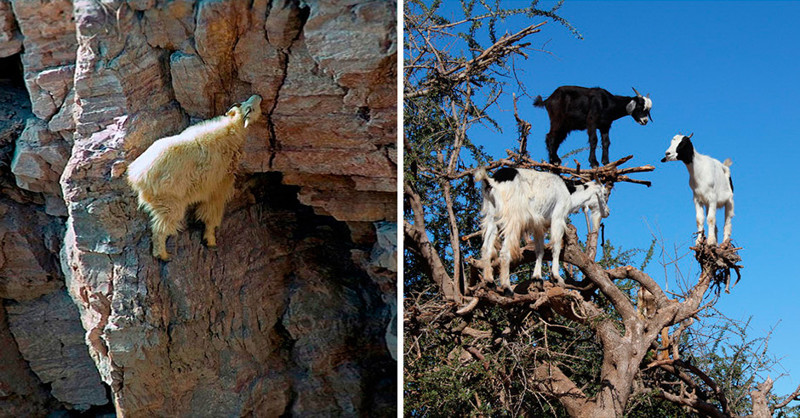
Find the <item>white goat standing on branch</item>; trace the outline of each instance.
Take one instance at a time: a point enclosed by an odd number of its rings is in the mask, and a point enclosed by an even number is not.
[[[609,213],[606,188],[594,182],[579,186],[571,194],[566,182],[559,175],[527,169],[503,168],[496,171],[492,179],[488,176],[484,168],[475,172],[475,180],[483,182],[482,233],[483,237],[482,256],[484,281],[492,281],[492,258],[496,252],[495,242],[499,231],[503,238],[502,245],[499,256],[501,289],[510,291],[509,273],[511,258],[520,258],[520,239],[526,234],[533,233],[537,260],[532,277],[541,280],[545,229],[549,226],[552,245],[552,264],[551,273],[560,285],[564,283],[559,271],[559,259],[568,215],[586,207],[598,208],[592,216],[594,226],[598,225],[600,217],[607,217]]]
[[[139,206],[148,212],[152,218],[153,247],[152,252],[155,257],[167,261],[169,256],[166,250],[166,239],[181,229],[186,211],[189,205],[197,203],[196,216],[205,224],[204,239],[209,247],[216,247],[215,230],[221,223],[225,205],[232,193],[239,156],[246,137],[246,128],[261,116],[261,96],[253,95],[243,103],[233,105],[225,114],[189,127],[179,134],[157,140],[128,167],[128,182],[138,194]]]
[[[730,221],[734,215],[733,184],[730,169],[732,163],[729,158],[723,163],[711,157],[696,152],[690,139],[693,134],[686,136],[678,134],[674,136],[661,162],[681,160],[685,164],[689,173],[689,183],[693,193],[693,198],[696,210],[696,219],[698,236],[695,244],[701,243],[704,233],[704,218],[707,218],[708,228],[708,245],[716,245],[717,241],[716,212],[718,207],[725,206],[725,216],[723,244],[730,240],[732,226]],[[707,211],[707,216],[703,211]]]

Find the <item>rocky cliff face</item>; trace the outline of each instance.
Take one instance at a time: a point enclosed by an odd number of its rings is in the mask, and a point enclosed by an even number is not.
[[[61,408],[84,410],[111,403],[120,415],[233,416],[237,415],[395,415],[396,227],[396,21],[395,2],[353,0],[310,2],[292,0],[216,1],[0,0],[0,298],[4,299],[0,315],[0,415],[38,415]],[[263,119],[251,129],[244,149],[237,189],[217,236],[219,248],[213,251],[201,246],[202,226],[190,222],[186,230],[167,242],[174,261],[163,263],[151,258],[148,220],[124,180],[124,167],[156,139],[179,132],[192,122],[223,113],[231,104],[255,93],[262,95]]]

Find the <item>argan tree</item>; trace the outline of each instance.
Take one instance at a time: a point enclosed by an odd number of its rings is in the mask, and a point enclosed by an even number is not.
[[[638,253],[616,249],[606,241],[598,255],[598,233],[589,233],[581,240],[574,225],[567,229],[562,256],[566,272],[566,286],[524,279],[534,259],[533,245],[523,247],[523,257],[514,264],[517,281],[512,297],[501,294],[478,274],[487,260],[480,259],[480,193],[470,179],[478,167],[516,166],[551,171],[569,178],[596,179],[610,186],[635,187],[648,181],[630,176],[652,170],[652,166],[621,168],[629,157],[592,170],[569,169],[535,161],[526,155],[524,146],[530,125],[517,115],[520,147],[505,158],[493,161],[468,135],[475,124],[501,129],[490,116],[492,108],[517,85],[513,63],[531,54],[530,39],[553,22],[581,37],[558,13],[561,2],[544,11],[535,2],[523,9],[504,9],[498,4],[461,0],[463,18],[453,21],[443,18],[438,1],[411,0],[405,3],[404,133],[405,339],[405,406],[407,415],[489,415],[650,416],[654,414],[677,416],[770,416],[798,398],[800,390],[780,399],[771,394],[772,381],[757,378],[775,363],[766,353],[766,339],[749,340],[743,335],[738,345],[721,337],[735,329],[733,321],[712,333],[696,320],[715,313],[713,308],[723,289],[740,277],[739,249],[728,243],[718,246],[699,244],[691,248],[701,273],[674,293],[665,292],[644,270],[654,251],[652,245],[639,267],[631,266]],[[506,26],[507,17],[524,14],[533,24],[516,30]]]

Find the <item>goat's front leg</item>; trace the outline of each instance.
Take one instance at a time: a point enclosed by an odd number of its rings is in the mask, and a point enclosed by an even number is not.
[[[717,245],[717,236],[716,215],[717,207],[716,202],[710,202],[708,206],[707,205],[708,210],[706,219],[708,227],[707,245]]]
[[[551,274],[553,278],[555,278],[558,284],[564,285],[564,281],[560,274],[560,254],[562,247],[563,236],[566,228],[566,223],[562,220],[557,220],[553,219],[551,226],[552,259]]]
[[[725,209],[725,218],[724,231],[723,242],[727,244],[730,240],[732,229],[731,221],[734,214],[734,204],[732,199],[726,202]]]
[[[697,232],[698,236],[696,240],[695,245],[697,245],[701,243],[703,239],[704,233],[704,229],[705,217],[704,208],[700,201],[695,198],[694,201],[696,213],[696,218]]]
[[[590,126],[587,130],[590,150],[589,151],[589,160],[591,168],[595,168],[599,166],[598,162],[596,158],[597,136],[595,128]]]
[[[610,139],[608,130],[601,130],[602,157],[601,161],[603,165],[609,164],[609,155]]]

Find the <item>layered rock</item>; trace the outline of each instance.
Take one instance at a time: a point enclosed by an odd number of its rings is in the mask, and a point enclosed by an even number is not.
[[[22,37],[19,31],[12,11],[10,2],[7,0],[0,0],[0,58],[7,57],[18,53],[22,47]]]
[[[16,342],[9,329],[4,308],[0,307],[0,347],[4,348],[0,352],[0,410],[3,416],[43,416],[52,408],[51,397],[46,388],[39,379],[31,370],[20,353]]]
[[[42,122],[31,115],[30,103],[24,88],[5,80],[0,82],[0,298],[3,302],[0,306],[0,410],[1,416],[42,416],[49,412],[65,408],[82,410],[108,403],[106,392],[84,342],[84,333],[76,307],[65,291],[58,255],[64,233],[64,219],[47,213],[48,202],[55,202],[55,207],[64,207],[60,189],[56,187],[60,173],[56,173],[49,164],[65,163],[60,137],[41,127]],[[30,175],[15,178],[14,169]],[[21,189],[17,185],[23,185],[32,190]]]
[[[14,392],[19,399],[50,383],[38,405],[83,409],[106,402],[100,379],[109,386],[118,414],[145,415],[395,415],[396,289],[396,192],[396,3],[379,1],[135,1],[56,0],[40,2],[0,0],[0,53],[13,54],[23,45],[24,80],[32,103],[30,113],[15,116],[11,142],[6,140],[6,176],[0,175],[0,210],[16,214],[0,228],[9,238],[3,242],[22,258],[0,259],[0,286],[20,355],[29,362],[34,382]],[[135,196],[124,181],[124,167],[156,139],[178,132],[190,123],[219,114],[254,92],[263,96],[264,119],[249,130],[235,195],[218,234],[219,249],[211,252],[200,244],[200,228],[194,226],[167,242],[174,260],[166,265],[151,258],[148,217],[137,209]],[[62,323],[58,344],[74,344],[76,334],[85,342],[83,356],[54,357],[30,341],[59,320],[39,312],[56,308],[62,317],[72,315],[72,324]],[[64,308],[62,270],[79,315]],[[54,382],[80,377],[81,384],[69,384],[71,392]],[[88,356],[93,360],[95,375],[85,373]],[[42,238],[24,243],[20,236]]]
[[[86,410],[92,406],[105,404],[108,400],[98,372],[88,354],[80,322],[76,320],[78,316],[77,308],[64,289],[30,301],[8,303],[5,307],[8,314],[9,327],[20,350],[32,370],[44,384],[50,385],[52,395],[57,399],[75,409]]]

